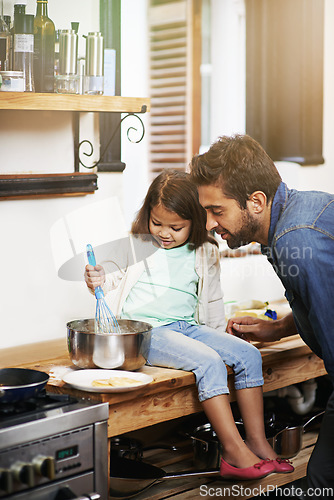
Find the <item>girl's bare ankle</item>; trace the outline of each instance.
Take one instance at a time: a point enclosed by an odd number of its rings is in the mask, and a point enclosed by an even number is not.
[[[251,451],[262,459],[266,459],[267,458],[272,459],[276,459],[277,455],[266,439],[258,440],[251,440],[247,439],[246,438],[245,443]]]

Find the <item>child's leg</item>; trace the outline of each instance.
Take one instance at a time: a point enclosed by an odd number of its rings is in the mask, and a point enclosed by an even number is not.
[[[232,367],[235,375],[235,385],[238,404],[245,424],[246,436],[246,442],[249,447],[258,457],[265,458],[276,458],[276,454],[267,441],[265,435],[264,423],[262,386],[263,382],[262,371],[262,361],[260,352],[252,345],[228,334],[221,333],[205,326],[189,328],[188,336],[201,341],[215,350],[226,364]],[[205,395],[207,400],[202,403],[210,420],[214,419],[216,414],[215,407],[218,405],[225,407],[224,413],[223,424],[225,424],[225,413],[227,413],[227,404],[230,412],[229,403],[224,403],[219,398],[219,404],[216,398],[207,399],[210,397],[210,392],[206,391]],[[205,405],[214,408],[210,417]],[[228,442],[228,436],[225,436],[224,441],[221,440],[225,448]],[[218,435],[219,416],[215,425],[215,429]],[[231,423],[227,433],[232,433],[232,427],[237,427]],[[209,385],[208,377],[206,377],[206,385]]]
[[[223,458],[229,464],[239,468],[245,468],[250,467],[256,463],[260,462],[260,458],[244,443],[235,424],[227,394],[223,394],[218,396],[213,397],[202,402],[203,408],[217,435],[219,440],[222,444],[223,448]]]
[[[236,391],[237,400],[238,404],[244,424],[246,435],[246,442],[249,448],[258,456],[262,458],[268,458],[272,459],[277,458],[277,455],[267,441],[265,434],[263,411],[263,396],[262,387],[256,387],[252,388],[248,388]]]
[[[199,392],[199,398],[203,405],[204,410],[224,448],[224,457],[229,464],[240,468],[250,467],[261,460],[252,452],[243,441],[235,424],[228,398],[227,373],[225,364],[216,351],[200,341],[181,334],[187,330],[185,322],[179,322],[165,327],[153,328],[152,333],[151,345],[148,360],[151,364],[186,370],[194,372]],[[220,336],[216,331],[212,330],[214,334]],[[236,338],[238,344],[243,341]]]

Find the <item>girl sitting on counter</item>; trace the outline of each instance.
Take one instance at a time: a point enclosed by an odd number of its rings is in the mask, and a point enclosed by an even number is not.
[[[135,237],[147,240],[155,250],[147,260],[114,273],[106,275],[104,267],[87,265],[85,271],[86,284],[93,293],[96,286],[102,286],[105,294],[116,289],[116,314],[123,319],[133,319],[150,323],[153,327],[147,363],[156,366],[192,371],[196,378],[199,400],[223,447],[220,473],[223,478],[238,479],[254,479],[263,477],[273,472],[292,472],[294,468],[289,461],[278,458],[266,439],[264,427],[262,387],[263,383],[261,355],[257,348],[245,341],[226,333],[226,324],[220,278],[220,268],[217,242],[206,231],[206,217],[204,209],[199,204],[197,190],[187,173],[168,170],[156,177],[149,188],[145,200],[132,225],[131,234]],[[226,364],[233,369],[237,400],[244,424],[246,437],[244,442],[235,424],[228,397],[227,373]]]

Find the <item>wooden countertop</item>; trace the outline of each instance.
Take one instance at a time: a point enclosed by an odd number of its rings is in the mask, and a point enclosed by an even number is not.
[[[71,362],[67,350],[66,339],[64,338],[2,350],[0,368],[9,367],[17,367],[34,369],[46,372],[51,376],[46,388],[51,392],[61,393],[65,392],[75,396],[109,403],[110,409],[108,428],[108,436],[110,437],[158,423],[201,411],[202,407],[198,400],[194,376],[192,372],[163,368],[145,366],[139,371],[151,375],[153,379],[152,383],[135,391],[120,393],[94,393],[78,390],[68,386],[61,379],[61,373],[67,370],[75,368]],[[274,344],[256,344],[261,352],[263,361],[264,387],[265,392],[297,383],[326,374],[323,363],[304,343],[298,335],[294,335]],[[230,369],[229,381],[231,401],[235,399],[233,385],[233,374]]]
[[[63,392],[62,389],[66,388],[68,392],[80,397],[87,397],[104,402],[106,401],[112,404],[122,401],[139,397],[141,394],[146,393],[154,394],[163,390],[172,390],[178,387],[189,385],[193,385],[195,379],[193,373],[173,369],[145,366],[139,371],[150,375],[153,379],[153,383],[149,386],[134,392],[120,393],[91,393],[70,388],[63,382],[58,374],[70,369],[77,369],[71,362],[67,349],[66,339],[52,340],[3,349],[1,352],[0,368],[10,367],[27,368],[43,371],[50,375],[50,379],[47,385],[47,389],[56,392]]]

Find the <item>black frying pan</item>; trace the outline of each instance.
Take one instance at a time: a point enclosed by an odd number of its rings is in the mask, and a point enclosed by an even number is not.
[[[144,491],[158,482],[169,479],[208,476],[220,477],[219,469],[214,469],[191,471],[171,473],[167,473],[162,469],[147,463],[122,457],[111,457],[110,466],[110,488],[109,492],[112,499],[121,499],[126,500]]]
[[[0,370],[0,403],[13,403],[25,400],[35,396],[37,394],[44,388],[49,378],[48,374],[40,371],[28,369],[14,368],[5,368]]]

